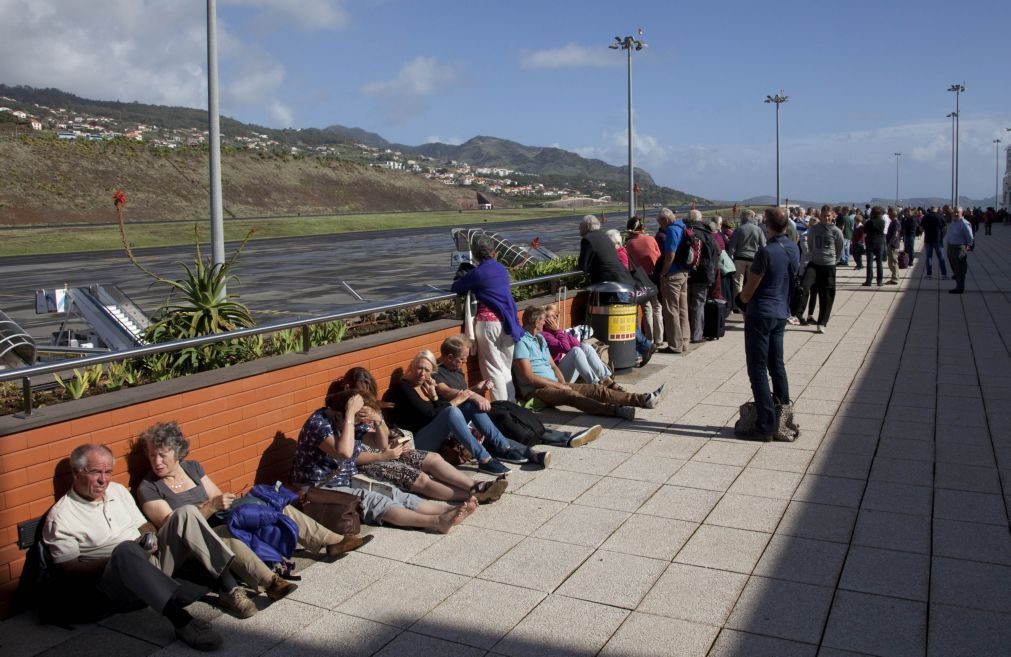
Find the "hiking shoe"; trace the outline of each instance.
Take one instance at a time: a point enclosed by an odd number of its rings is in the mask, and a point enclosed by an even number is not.
[[[298,588],[298,585],[279,576],[275,575],[270,585],[266,588],[265,593],[270,600],[275,601],[282,599]],[[331,557],[330,548],[333,546],[327,546],[327,555]]]
[[[662,397],[665,386],[663,383],[658,389],[648,394],[643,402],[643,408],[648,409],[653,409],[658,405]]]
[[[478,469],[483,472],[496,475],[507,474],[511,472],[510,469],[494,458],[490,458],[487,462],[479,463]]]
[[[222,607],[230,612],[238,618],[249,618],[257,613],[257,608],[249,598],[243,588],[239,587],[235,587],[230,591],[219,594],[219,602]]]
[[[540,451],[538,452],[532,452],[530,462],[531,464],[540,466],[542,468],[546,468],[550,467],[551,461],[552,459],[550,451]]]
[[[182,627],[175,629],[176,637],[190,647],[196,650],[203,651],[210,651],[215,650],[222,645],[222,638],[212,627],[210,623],[201,619],[193,618],[191,621]]]
[[[573,434],[568,443],[568,447],[580,447],[597,439],[602,431],[602,425],[595,425],[591,427]]]
[[[635,418],[635,408],[631,406],[619,406],[615,411],[615,416],[626,420],[633,421]]]
[[[519,450],[513,448],[497,455],[497,458],[502,461],[509,463],[522,465],[528,463],[530,459]]]

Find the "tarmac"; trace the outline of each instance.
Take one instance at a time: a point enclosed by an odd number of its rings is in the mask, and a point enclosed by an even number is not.
[[[902,272],[900,286],[861,287],[862,273],[840,267],[835,308],[826,334],[792,326],[786,335],[787,369],[802,435],[793,443],[752,443],[733,439],[738,405],[750,399],[740,316],[732,316],[726,337],[680,356],[660,354],[624,381],[642,391],[666,382],[670,389],[661,405],[629,422],[553,410],[544,414],[549,424],[576,429],[604,420],[603,437],[580,449],[554,449],[550,470],[514,469],[506,496],[481,508],[448,536],[380,527],[372,544],[332,564],[301,557],[301,587],[285,600],[262,607],[253,619],[238,620],[201,601],[190,609],[211,620],[225,639],[220,655],[305,657],[366,656],[701,656],[940,657],[1008,655],[1011,644],[1011,380],[1011,227],[995,226],[993,236],[978,236],[964,296],[948,294],[951,280],[927,279],[921,262]],[[175,639],[168,623],[148,609],[70,630],[41,626],[28,614],[0,623],[0,653],[6,656],[104,657],[193,654]]]

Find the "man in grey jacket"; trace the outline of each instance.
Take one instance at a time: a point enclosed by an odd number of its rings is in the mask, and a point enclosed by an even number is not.
[[[741,224],[733,233],[727,245],[728,255],[733,259],[736,269],[733,279],[734,291],[734,299],[741,292],[745,283],[745,278],[758,249],[766,245],[766,237],[764,229],[756,224],[754,211],[747,209],[742,212]]]
[[[807,248],[804,255],[808,265],[804,271],[802,298],[795,307],[802,309],[807,305],[808,297],[814,288],[818,296],[818,317],[816,327],[817,333],[823,333],[829,319],[835,295],[836,266],[839,256],[843,251],[845,241],[842,231],[834,224],[835,214],[830,206],[826,205],[821,208],[818,222],[805,233]]]

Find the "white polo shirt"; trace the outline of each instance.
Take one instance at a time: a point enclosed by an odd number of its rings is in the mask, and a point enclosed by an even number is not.
[[[125,541],[136,540],[140,535],[139,528],[147,522],[128,490],[117,482],[109,482],[103,501],[88,501],[72,489],[54,505],[48,514],[43,532],[43,538],[55,563],[62,563],[80,558],[108,559],[117,545]]]

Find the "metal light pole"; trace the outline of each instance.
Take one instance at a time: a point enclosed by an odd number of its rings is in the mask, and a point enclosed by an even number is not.
[[[959,195],[958,187],[959,171],[959,115],[960,111],[959,106],[960,94],[966,90],[964,83],[959,84],[953,84],[947,91],[956,93],[956,109],[954,115],[955,132],[954,137],[954,159],[953,176],[954,180],[953,187],[953,207],[957,207]]]
[[[955,121],[958,113],[952,112],[946,115],[947,117],[952,119],[952,145],[951,152],[950,195],[950,200],[951,206],[955,206],[955,200],[954,198],[955,192]]]
[[[995,147],[995,201],[994,212],[998,211],[1000,207],[999,190],[999,146],[1002,142],[1002,140],[998,138],[993,140]]]
[[[896,181],[895,204],[896,210],[898,210],[899,204],[899,160],[901,153],[899,152],[895,152],[894,155],[896,159]]]
[[[615,43],[609,45],[610,49],[622,49],[627,51],[627,102],[628,124],[628,156],[629,184],[628,191],[629,195],[628,204],[629,219],[635,216],[635,193],[633,151],[633,125],[632,102],[632,50],[640,51],[648,45],[640,39],[636,39],[631,36],[622,37],[615,36]],[[643,29],[639,28],[637,33],[640,38],[643,34]]]
[[[220,132],[218,89],[218,60],[216,44],[216,0],[207,0],[207,37],[208,59],[208,108],[209,130],[208,138],[209,156],[209,174],[212,252],[212,263],[216,265],[225,263],[223,217],[223,207],[221,183]]]
[[[767,96],[764,102],[769,103],[774,103],[776,107],[776,206],[780,207],[780,105],[788,100],[787,96],[783,95],[783,90],[780,90],[780,93],[774,96]]]

